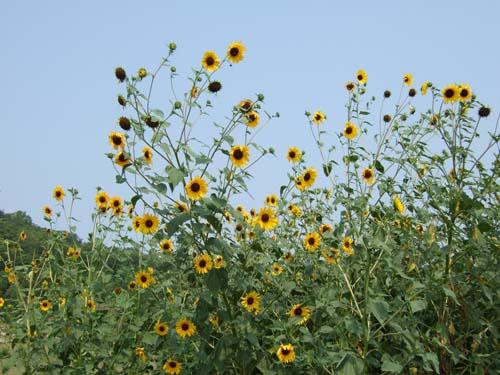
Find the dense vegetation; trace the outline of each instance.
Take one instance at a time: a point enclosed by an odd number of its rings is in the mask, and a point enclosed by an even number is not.
[[[276,117],[264,109],[264,94],[230,105],[225,123],[213,123],[214,139],[206,140],[208,118],[215,112],[210,95],[221,95],[222,83],[214,77],[225,65],[241,63],[246,52],[242,42],[231,43],[222,59],[214,51],[207,51],[189,79],[190,89],[181,95],[176,92],[177,72],[171,61],[176,45],[170,43],[168,55],[155,70],[140,69],[132,77],[121,67],[114,74],[124,88],[117,101],[126,111],[108,137],[117,184],[126,184],[131,192],[129,200],[97,189],[92,232],[85,247],[75,238],[53,230],[47,238],[36,237],[26,228],[27,240],[18,234],[24,227],[10,223],[0,254],[8,283],[2,283],[0,317],[10,346],[1,366],[31,373],[72,374],[138,373],[257,374],[492,374],[500,369],[499,340],[500,298],[499,259],[498,132],[491,127],[491,109],[479,102],[467,84],[449,84],[441,89],[427,81],[416,91],[411,73],[404,76],[397,96],[387,90],[376,97],[368,94],[368,74],[360,69],[346,86],[346,118],[329,119],[322,110],[306,111],[305,127],[309,127],[322,161],[320,166],[312,166],[303,151],[291,145],[284,156],[291,163],[287,178],[278,192],[270,192],[260,208],[245,209],[237,199],[245,191],[255,163],[277,152],[254,142],[255,133]],[[71,208],[79,198],[76,190],[57,186],[52,193],[57,208],[44,207],[49,224],[55,214],[67,218],[70,233],[75,231]],[[171,104],[162,109],[153,108],[151,101],[156,76],[165,71],[170,75]],[[41,239],[26,252],[31,237]]]

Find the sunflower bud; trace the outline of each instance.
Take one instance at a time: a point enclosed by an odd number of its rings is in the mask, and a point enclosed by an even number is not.
[[[208,86],[208,90],[213,93],[215,93],[221,90],[222,86],[222,84],[218,81],[212,81]]]
[[[121,128],[126,131],[130,130],[131,126],[130,120],[126,117],[123,117],[123,116],[118,119],[118,123]]]
[[[177,46],[175,42],[171,42],[169,45],[169,50],[172,52],[176,50]]]
[[[264,97],[265,98],[263,94],[258,94],[257,98],[259,102],[260,101],[264,101]]]
[[[170,69],[172,73],[175,73],[176,71],[176,67],[174,66],[173,65]]]
[[[384,96],[385,98],[389,98],[391,96],[391,92],[389,90],[385,90],[384,92]]]
[[[117,79],[121,82],[122,82],[127,78],[126,73],[124,69],[120,67],[117,67],[115,70],[115,75]]]
[[[126,99],[121,95],[119,95],[117,99],[118,103],[122,106],[124,107],[126,104]]]
[[[483,106],[479,109],[478,114],[481,117],[487,117],[489,116],[491,111],[490,108]]]
[[[176,101],[174,104],[174,107],[176,110],[181,108],[182,107],[182,103],[180,101]]]

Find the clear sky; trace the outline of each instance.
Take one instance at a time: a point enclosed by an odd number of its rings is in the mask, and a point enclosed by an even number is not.
[[[356,70],[363,67],[369,75],[369,92],[378,97],[385,88],[398,91],[403,73],[412,72],[417,85],[428,79],[439,86],[452,82],[467,82],[483,102],[492,106],[494,116],[499,107],[500,74],[500,51],[498,47],[500,2],[490,1],[327,1],[166,1],[89,0],[85,1],[3,1],[0,5],[0,73],[0,209],[9,212],[23,209],[38,223],[42,223],[41,206],[54,203],[51,194],[55,185],[78,188],[83,199],[74,213],[81,221],[78,232],[83,236],[88,231],[96,186],[129,198],[128,190],[116,185],[114,171],[104,154],[111,151],[106,138],[110,130],[118,130],[116,120],[123,112],[116,102],[116,96],[122,89],[114,76],[114,68],[120,65],[132,73],[142,66],[151,69],[157,65],[172,40],[179,45],[174,60],[180,74],[188,74],[192,66],[197,68],[204,50],[216,50],[221,56],[230,42],[240,40],[248,47],[245,60],[222,73],[219,77],[225,87],[213,102],[220,116],[229,113],[234,102],[261,92],[266,96],[266,110],[280,112],[281,117],[260,133],[257,140],[262,145],[276,147],[278,158],[268,158],[254,169],[255,178],[251,185],[255,203],[248,197],[240,198],[248,205],[259,207],[267,193],[274,193],[285,180],[288,165],[282,156],[290,145],[312,150],[313,144],[303,110],[322,109],[328,116],[327,126],[341,126],[345,120],[345,82],[352,79]]]

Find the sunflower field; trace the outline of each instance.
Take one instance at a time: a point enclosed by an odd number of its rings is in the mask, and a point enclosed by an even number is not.
[[[114,72],[121,89],[116,100],[125,112],[109,135],[110,152],[107,156],[116,172],[116,183],[128,186],[128,198],[97,189],[92,231],[85,246],[76,241],[76,221],[71,211],[80,199],[77,189],[55,186],[52,204],[42,207],[47,223],[54,229],[57,220],[66,220],[67,232],[52,230],[50,238],[30,261],[22,261],[23,243],[29,233],[21,232],[17,241],[3,241],[0,250],[3,283],[0,292],[0,370],[8,374],[382,374],[494,374],[500,369],[499,186],[498,123],[465,83],[451,83],[441,88],[427,81],[415,87],[411,73],[402,78],[398,92],[369,93],[368,74],[360,69],[346,85],[345,119],[330,122],[323,110],[305,111],[304,127],[314,141],[322,164],[313,166],[307,159],[309,152],[290,145],[285,156],[255,143],[255,135],[277,116],[266,111],[264,94],[242,99],[225,111],[225,123],[209,121],[215,111],[209,97],[223,88],[216,73],[245,59],[245,44],[234,41],[223,54],[207,51],[188,80],[189,89],[180,96],[175,89],[179,76],[172,62],[177,47],[173,42],[155,70],[140,69],[134,75],[119,66]],[[288,159],[290,167],[279,191],[271,192],[258,208],[243,207],[238,200],[247,193],[252,169],[270,155]],[[163,108],[153,106],[155,79],[161,71],[170,74],[171,102]],[[417,112],[413,99],[424,95],[428,107]],[[211,123],[210,138],[205,138],[207,123]]]

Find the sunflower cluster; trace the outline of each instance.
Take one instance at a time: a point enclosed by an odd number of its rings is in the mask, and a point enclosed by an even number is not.
[[[469,102],[472,98],[473,95],[470,86],[466,84],[459,84],[461,85],[453,84],[449,84],[444,87],[441,92],[441,95],[444,103],[449,103],[449,104],[457,102]]]
[[[312,168],[307,168],[301,173],[303,174],[298,175],[295,180],[295,186],[300,190],[305,190],[310,188],[315,182],[317,177],[317,173],[316,169]]]

